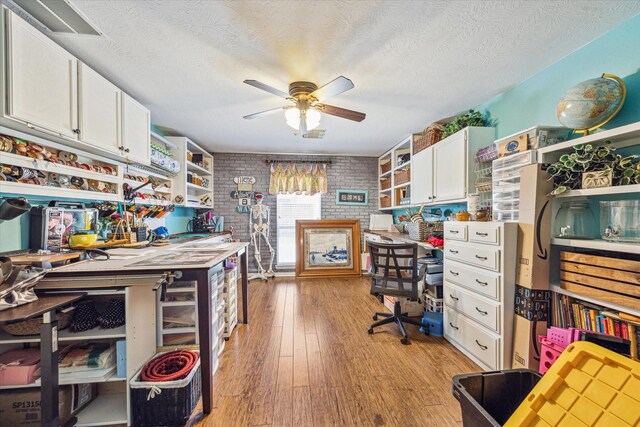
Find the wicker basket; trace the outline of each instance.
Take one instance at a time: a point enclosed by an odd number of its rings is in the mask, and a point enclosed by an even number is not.
[[[391,179],[389,178],[384,178],[380,180],[380,189],[382,190],[386,190],[390,188],[391,188]]]
[[[410,239],[420,241],[426,241],[429,236],[429,227],[428,223],[424,222],[411,222],[407,223],[405,229],[407,230]]]
[[[380,207],[383,208],[387,208],[391,207],[391,198],[388,196],[381,196],[380,199]]]
[[[410,169],[408,166],[407,168],[401,169],[394,172],[394,182],[396,186],[399,185],[406,183],[410,181]]]
[[[414,139],[413,144],[413,153],[414,155],[427,148],[439,142],[442,138],[442,126],[436,123],[434,123],[428,127],[419,135]]]
[[[388,161],[388,162],[380,164],[380,168],[381,174],[384,174],[390,171],[391,169],[391,161]]]
[[[18,322],[5,324],[0,325],[1,328],[10,335],[19,336],[23,336],[36,335],[40,333],[40,328],[42,324],[42,317],[38,317]],[[58,329],[61,330],[70,326],[73,312],[69,312],[58,312],[56,316],[58,324]]]

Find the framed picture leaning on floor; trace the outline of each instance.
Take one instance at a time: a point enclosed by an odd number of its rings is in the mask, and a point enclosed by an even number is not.
[[[296,277],[305,278],[361,276],[360,260],[360,227],[359,220],[348,219],[346,220],[296,220],[296,238],[297,246],[296,269]]]

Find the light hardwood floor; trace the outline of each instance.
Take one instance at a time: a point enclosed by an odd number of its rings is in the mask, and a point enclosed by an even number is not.
[[[462,425],[459,404],[451,394],[451,377],[456,374],[480,371],[479,367],[443,339],[423,335],[413,326],[407,324],[410,345],[401,345],[395,324],[377,328],[374,336],[367,333],[372,314],[385,309],[369,292],[369,279],[332,279],[296,280],[292,278],[280,278],[269,282],[251,281],[250,286],[250,325],[240,325],[227,343],[214,379],[215,402],[213,412],[197,425],[204,426],[456,426]]]

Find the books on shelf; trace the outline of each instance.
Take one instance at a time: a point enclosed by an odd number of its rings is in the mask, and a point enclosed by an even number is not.
[[[629,342],[631,357],[637,361],[640,353],[640,318],[636,322],[633,317],[623,313],[613,311],[607,308],[555,292],[553,298],[552,317],[553,325],[564,328],[575,328],[587,331],[603,334],[620,338]]]

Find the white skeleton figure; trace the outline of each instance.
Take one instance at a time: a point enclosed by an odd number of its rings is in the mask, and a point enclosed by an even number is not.
[[[270,207],[262,204],[263,195],[256,195],[256,204],[251,206],[251,212],[249,216],[249,225],[251,233],[251,241],[254,248],[254,255],[259,269],[258,276],[266,280],[269,277],[274,277],[273,263],[275,251],[269,241],[268,235],[270,226]],[[269,270],[265,270],[261,263],[261,255],[260,250],[262,239],[267,244],[270,254]]]

